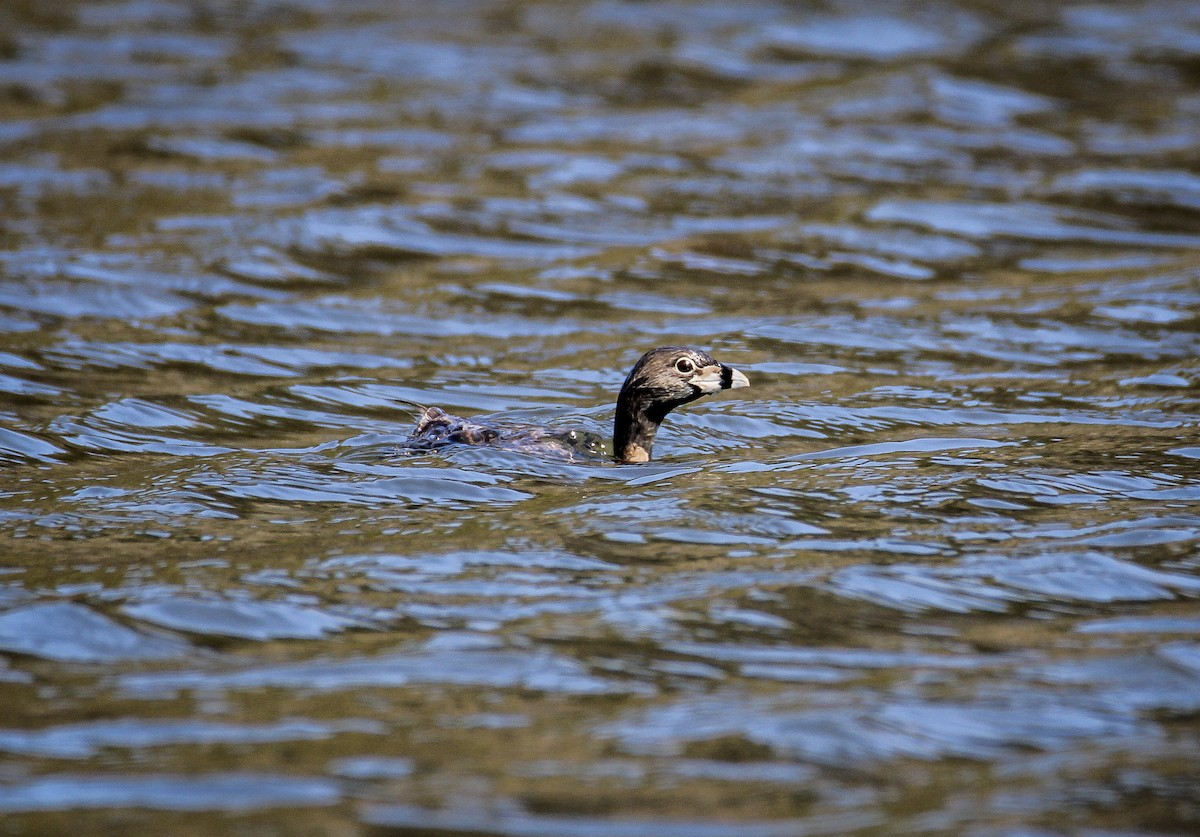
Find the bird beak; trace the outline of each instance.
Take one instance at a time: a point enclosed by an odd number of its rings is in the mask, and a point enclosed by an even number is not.
[[[722,365],[722,388],[734,389],[736,388],[749,387],[750,383],[748,377],[740,371],[731,367]]]
[[[700,369],[690,382],[706,395],[725,389],[747,387],[751,384],[745,374],[731,367],[721,364],[714,364]]]

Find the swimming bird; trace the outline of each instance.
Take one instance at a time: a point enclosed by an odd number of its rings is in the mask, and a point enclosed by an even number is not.
[[[619,463],[641,463],[651,460],[654,440],[659,427],[671,410],[715,392],[749,386],[749,380],[742,372],[719,362],[706,352],[692,347],[667,346],[654,349],[643,355],[627,375],[617,399],[613,428],[613,458]],[[423,407],[415,428],[400,446],[401,451],[430,450],[453,444],[478,445],[544,454],[569,459],[593,459],[602,455],[602,440],[594,434],[540,427],[492,425],[477,422],[450,414],[438,407]]]

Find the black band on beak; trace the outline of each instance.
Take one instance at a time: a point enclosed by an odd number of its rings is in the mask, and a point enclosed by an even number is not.
[[[733,372],[732,368],[723,364],[721,366],[721,387],[724,389],[729,389],[732,384],[732,378]]]

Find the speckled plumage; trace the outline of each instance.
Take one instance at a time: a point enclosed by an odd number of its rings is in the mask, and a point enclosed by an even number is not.
[[[432,450],[455,444],[498,447],[502,449],[537,453],[572,460],[604,457],[603,441],[593,434],[535,426],[520,426],[488,425],[447,413],[439,407],[425,407],[420,415],[416,426],[402,445],[400,450],[409,451]]]

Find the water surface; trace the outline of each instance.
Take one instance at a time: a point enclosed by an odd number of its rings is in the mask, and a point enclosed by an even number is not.
[[[1200,312],[1200,14],[1189,2],[1063,3],[1045,9],[965,0],[910,5],[656,2],[162,2],[10,3],[0,14],[0,699],[0,813],[12,833],[117,830],[129,834],[348,832],[528,835],[1191,835],[1200,825],[1200,466],[1197,317]],[[660,344],[696,344],[747,373],[754,384],[673,413],[647,466],[568,463],[483,448],[394,457],[417,402],[606,434],[615,392],[641,351]]]

